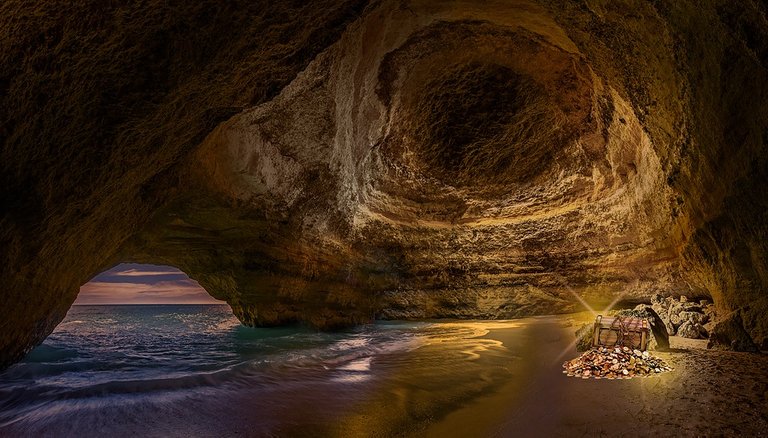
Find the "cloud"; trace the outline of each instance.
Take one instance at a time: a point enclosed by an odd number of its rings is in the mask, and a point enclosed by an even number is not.
[[[172,266],[158,265],[126,264],[119,264],[91,278],[91,283],[96,283],[100,282],[117,284],[120,283],[133,283],[158,284],[173,281],[181,281],[189,278],[185,273]]]
[[[183,272],[172,266],[158,265],[132,264],[119,264],[103,272],[81,287],[75,304],[203,304],[224,303],[213,298],[195,281],[191,279]]]
[[[75,304],[204,304],[223,303],[211,297],[195,280],[187,279],[172,281],[164,281],[150,284],[146,283],[92,281],[82,286]]]
[[[174,271],[173,270],[161,271],[143,271],[136,269],[129,269],[129,270],[113,272],[109,275],[120,276],[126,276],[130,277],[139,276],[179,276],[183,277],[187,276],[183,272],[178,270]]]

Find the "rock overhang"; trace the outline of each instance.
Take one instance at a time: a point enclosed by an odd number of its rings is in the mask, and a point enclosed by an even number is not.
[[[98,269],[118,260],[162,262],[181,267],[216,297],[227,300],[243,323],[265,325],[302,321],[329,328],[384,318],[464,317],[501,318],[576,310],[580,305],[574,294],[600,305],[618,300],[645,301],[654,293],[711,296],[723,310],[742,309],[744,324],[758,343],[765,342],[765,222],[758,213],[767,201],[753,189],[765,181],[766,91],[757,79],[767,77],[753,35],[766,31],[752,20],[746,25],[737,18],[751,14],[765,21],[765,11],[751,2],[735,7],[629,4],[622,7],[571,2],[413,2],[378,2],[347,17],[351,5],[336,5],[325,15],[310,10],[306,20],[326,20],[338,30],[321,44],[264,26],[265,38],[276,37],[275,48],[294,44],[297,58],[264,58],[249,69],[293,73],[260,102],[198,100],[201,82],[193,81],[165,106],[164,117],[148,116],[122,128],[158,131],[146,145],[108,147],[100,189],[86,185],[66,191],[67,208],[50,209],[46,220],[20,226],[19,214],[5,215],[9,300],[22,304],[23,290],[36,290],[46,310],[29,313],[2,346],[6,363],[50,331],[74,298],[75,288]],[[218,114],[199,135],[176,146],[173,139],[183,130],[164,121],[189,109]],[[30,195],[16,212],[45,207],[43,182],[31,182]],[[251,88],[240,67],[224,93],[230,96]],[[727,29],[721,42],[701,43],[696,35],[708,28]],[[248,45],[234,40],[240,51],[226,55],[232,65],[249,62]],[[754,93],[746,93],[727,76],[755,78]],[[86,167],[104,162],[74,155],[72,165]],[[13,175],[39,162],[17,158]],[[128,172],[117,171],[140,156],[148,159]],[[31,250],[38,238],[46,240],[39,257]],[[57,263],[45,265],[44,257],[61,253]],[[93,246],[83,258],[75,249]],[[80,135],[105,136],[85,129]]]
[[[630,299],[642,299],[644,286],[673,288],[682,284],[674,265],[674,248],[657,238],[670,230],[673,199],[652,143],[632,107],[610,83],[599,76],[567,37],[548,28],[559,40],[522,26],[479,16],[451,20],[449,7],[408,26],[395,25],[409,13],[387,4],[349,29],[342,39],[323,53],[274,100],[237,116],[218,129],[199,150],[202,164],[193,177],[201,186],[212,180],[219,194],[233,202],[292,218],[278,233],[301,234],[307,249],[334,248],[336,265],[313,259],[330,270],[307,268],[313,276],[340,279],[345,271],[366,273],[352,276],[359,294],[373,297],[363,314],[397,316],[388,309],[392,296],[415,294],[443,317],[455,312],[439,302],[457,302],[458,315],[508,316],[574,309],[573,288],[598,301],[610,302],[623,293]],[[507,302],[517,296],[534,298],[519,308]],[[433,316],[431,312],[410,309],[408,315]]]

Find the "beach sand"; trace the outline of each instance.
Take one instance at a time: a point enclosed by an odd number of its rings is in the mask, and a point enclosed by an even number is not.
[[[469,339],[448,339],[407,354],[378,359],[378,365],[387,370],[386,376],[373,364],[372,369],[378,376],[377,383],[357,393],[358,401],[342,408],[340,417],[320,420],[313,429],[319,436],[360,437],[410,436],[415,437],[504,437],[655,436],[768,436],[768,355],[706,350],[706,341],[671,337],[672,351],[653,353],[674,367],[673,371],[647,377],[622,380],[599,380],[568,377],[562,373],[562,363],[579,355],[574,346],[575,330],[585,322],[593,319],[592,315],[579,314],[504,321],[457,321],[449,324],[469,327],[483,334]],[[281,429],[289,436],[307,433],[304,422],[293,429]]]
[[[491,329],[485,337],[500,341],[526,358],[518,369],[492,394],[476,398],[415,434],[433,437],[460,436],[660,436],[768,436],[768,355],[706,350],[706,341],[671,337],[671,351],[655,353],[674,367],[673,371],[649,377],[624,380],[599,380],[568,377],[562,374],[562,362],[579,356],[572,344],[575,329],[586,319],[584,314],[565,317],[551,317],[527,320],[525,334],[522,339],[518,329]]]
[[[419,335],[390,350],[381,346],[376,353],[331,362],[314,360],[305,354],[303,363],[276,363],[265,371],[257,369],[229,381],[172,391],[81,397],[38,408],[35,421],[17,421],[0,428],[0,436],[207,437],[390,437],[394,436],[439,437],[718,436],[768,436],[768,355],[705,350],[706,342],[672,338],[672,352],[655,353],[675,368],[669,373],[627,380],[599,380],[568,377],[562,373],[562,363],[577,356],[574,332],[593,315],[581,314],[502,321],[441,321],[402,332]]]

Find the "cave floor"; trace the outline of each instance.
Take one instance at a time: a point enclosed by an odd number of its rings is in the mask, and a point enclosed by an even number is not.
[[[706,342],[675,337],[670,338],[672,351],[653,353],[674,367],[673,371],[649,377],[624,380],[598,380],[567,377],[562,372],[562,362],[578,356],[573,343],[575,330],[593,316],[583,314],[541,317],[507,321],[459,321],[445,324],[472,327],[485,334],[473,339],[480,348],[472,351],[472,338],[461,342],[449,338],[407,354],[407,358],[379,358],[378,365],[393,370],[385,364],[390,361],[402,364],[401,370],[379,380],[355,405],[342,408],[345,413],[330,425],[322,420],[319,429],[329,436],[496,437],[651,436],[768,436],[768,355],[706,350]],[[466,355],[459,371],[449,363],[458,350]],[[290,435],[307,431],[305,424],[293,429],[283,429]],[[443,358],[444,362],[435,362],[434,358]]]
[[[703,342],[671,338],[672,352],[657,353],[675,370],[649,377],[626,380],[598,380],[567,377],[562,372],[562,363],[578,355],[573,344],[575,330],[592,315],[579,314],[497,321],[381,322],[338,336],[334,344],[308,350],[292,349],[285,355],[270,355],[262,365],[245,362],[231,369],[194,376],[194,385],[188,379],[163,379],[140,382],[117,382],[119,391],[109,393],[112,384],[98,386],[96,393],[75,387],[71,396],[46,402],[35,401],[0,424],[0,436],[217,437],[221,436],[444,437],[659,436],[768,436],[768,355],[706,350]],[[0,395],[6,406],[15,406],[27,393],[19,389]],[[312,346],[311,338],[330,335],[304,331],[288,336]]]
[[[584,314],[573,317],[552,317],[536,320],[527,333],[528,348],[513,347],[527,354],[524,367],[492,394],[478,398],[428,426],[424,432],[426,436],[752,436],[768,436],[768,355],[706,350],[706,341],[670,337],[671,351],[654,353],[672,365],[675,370],[656,376],[623,380],[603,380],[572,378],[562,374],[562,362],[578,355],[574,347],[568,345],[576,328],[584,321]],[[486,337],[504,342],[505,346],[512,346],[520,340],[511,329],[490,329]]]

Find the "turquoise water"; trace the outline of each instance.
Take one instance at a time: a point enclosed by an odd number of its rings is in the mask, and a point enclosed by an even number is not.
[[[130,306],[75,306],[47,340],[19,363],[0,374],[0,436],[247,436],[346,435],[340,427],[347,412],[371,410],[371,400],[382,395],[395,399],[402,390],[432,385],[425,396],[440,393],[447,375],[467,373],[472,386],[467,391],[477,391],[477,374],[466,363],[490,342],[473,339],[484,332],[475,328],[422,322],[396,322],[371,324],[341,332],[323,333],[303,327],[250,329],[239,324],[227,305],[134,305]],[[411,412],[397,413],[410,421]],[[452,393],[445,396],[451,403],[457,396]]]

